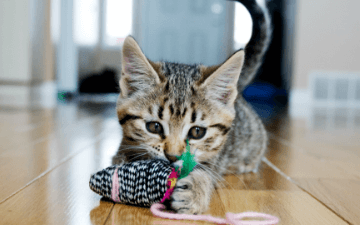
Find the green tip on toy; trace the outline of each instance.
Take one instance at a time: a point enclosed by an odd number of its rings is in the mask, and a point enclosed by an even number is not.
[[[186,150],[181,156],[177,157],[178,160],[183,160],[183,166],[181,169],[180,175],[178,179],[181,179],[187,176],[193,169],[195,167],[197,163],[195,160],[195,155],[193,154],[191,154],[190,149],[189,141],[187,138],[186,143],[187,143]]]

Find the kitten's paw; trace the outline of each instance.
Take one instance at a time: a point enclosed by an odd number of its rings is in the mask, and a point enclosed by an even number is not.
[[[204,172],[195,170],[186,177],[177,181],[174,191],[171,197],[171,208],[180,214],[200,214],[204,212],[208,209],[213,188],[211,180]]]
[[[257,160],[249,161],[245,160],[245,162],[242,162],[239,167],[239,173],[245,173],[252,172],[256,173],[258,170],[261,160],[262,159],[255,159]]]

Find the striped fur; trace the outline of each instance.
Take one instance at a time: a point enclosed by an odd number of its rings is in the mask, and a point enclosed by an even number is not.
[[[211,193],[217,181],[215,177],[228,173],[256,172],[265,151],[267,143],[267,136],[263,124],[256,114],[239,93],[251,80],[260,66],[261,60],[267,48],[270,36],[269,17],[267,9],[258,6],[254,0],[243,0],[244,5],[248,8],[254,20],[253,35],[245,50],[241,50],[235,53],[221,65],[206,67],[202,65],[189,65],[167,62],[152,62],[145,57],[140,48],[132,37],[128,37],[124,42],[122,60],[123,65],[120,83],[121,92],[118,100],[117,111],[119,122],[123,130],[123,138],[118,152],[113,158],[113,163],[118,164],[142,159],[157,158],[173,161],[185,151],[186,141],[190,129],[195,126],[206,128],[205,136],[200,139],[190,139],[190,145],[200,166],[187,177],[179,181],[175,190],[170,204],[173,209],[180,213],[200,213],[206,211],[209,204]],[[163,133],[156,134],[147,130],[147,122],[158,122],[162,127]]]

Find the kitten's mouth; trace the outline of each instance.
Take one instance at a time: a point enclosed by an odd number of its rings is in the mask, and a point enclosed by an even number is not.
[[[177,158],[175,155],[170,155],[165,153],[165,158],[171,163],[173,163],[179,160]]]

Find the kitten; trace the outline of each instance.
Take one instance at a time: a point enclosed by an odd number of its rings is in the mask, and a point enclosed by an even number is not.
[[[196,214],[205,212],[208,208],[211,196],[218,179],[218,174],[256,172],[267,146],[267,134],[261,121],[255,112],[242,97],[241,92],[254,76],[260,65],[263,56],[268,46],[270,37],[270,19],[267,9],[259,6],[255,0],[239,0],[249,11],[253,19],[253,34],[245,50],[240,50],[235,53],[221,65],[208,67],[201,65],[189,65],[166,62],[153,62],[147,59],[136,42],[132,37],[127,37],[123,45],[122,64],[122,72],[120,82],[121,91],[116,107],[118,118],[123,130],[123,138],[117,154],[113,158],[113,165],[141,159],[158,158],[175,162],[177,157],[184,152],[187,138],[199,164],[189,176],[178,181],[170,203],[171,208],[179,213]]]

